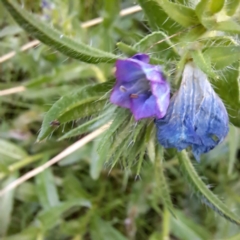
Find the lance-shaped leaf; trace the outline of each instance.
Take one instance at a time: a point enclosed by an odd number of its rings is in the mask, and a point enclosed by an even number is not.
[[[206,15],[210,16],[218,12],[223,8],[225,0],[217,0],[219,1],[213,0],[201,0],[197,6],[196,8],[196,12],[199,18],[200,19],[204,18]]]
[[[46,24],[36,18],[31,14],[13,1],[11,0],[2,0],[3,5],[7,8],[9,12],[22,28],[23,28],[31,35],[47,45],[52,47],[62,53],[72,58],[80,60],[86,62],[90,63],[107,62],[114,62],[118,56],[94,48],[65,36],[60,32],[50,27]]]
[[[181,26],[177,24],[176,23],[173,19],[169,18],[168,14],[164,11],[162,7],[158,4],[156,0],[138,0],[138,1],[147,17],[149,21],[149,26],[150,24],[151,28],[158,31],[158,30],[162,30],[168,33],[169,35],[174,34],[180,30],[181,28]]]
[[[224,103],[228,112],[228,113],[230,120],[235,126],[240,127],[240,95],[239,88],[240,90],[239,83],[239,62],[234,63],[236,64],[232,64],[231,68],[227,69],[224,71],[222,76],[220,76],[220,79],[215,79],[215,81],[212,80],[212,83],[217,94],[220,96]]]
[[[185,27],[193,26],[194,25],[199,24],[199,21],[194,10],[181,4],[174,3],[167,0],[155,0],[162,8],[168,15],[168,16],[176,22]]]
[[[240,59],[240,46],[228,46],[226,47],[213,47],[209,48],[205,51],[203,55],[207,58],[210,58],[211,62],[213,63],[215,68],[220,69],[221,69],[232,64]]]
[[[223,5],[222,0],[217,1],[211,0],[212,1],[205,0],[201,0],[197,6],[195,10],[198,17],[200,21],[207,29],[212,30],[224,31],[229,32],[236,33],[240,33],[240,25],[234,20],[229,17],[226,16],[222,17],[222,15],[214,15],[214,12],[215,13],[222,9]]]
[[[213,194],[213,192],[209,190],[209,189],[200,178],[186,152],[182,151],[182,152],[178,153],[178,157],[181,168],[183,175],[192,188],[198,198],[200,198],[202,202],[219,214],[219,215],[232,222],[238,225],[240,225],[240,219],[239,219],[230,211],[228,206],[227,206]]]
[[[174,45],[169,38],[170,37],[163,32],[161,31],[157,31],[150,34],[143,38],[138,42],[134,45],[134,49],[137,49],[138,52],[148,52],[152,55],[158,57],[156,58],[165,59],[172,59],[177,57],[178,56],[178,52]]]
[[[131,57],[139,52],[137,49],[122,42],[118,42],[120,43],[117,43],[117,47],[124,53],[128,56]],[[150,63],[153,64],[157,65],[157,64],[161,65],[165,62],[163,60],[156,58],[150,57]]]
[[[62,124],[70,121],[91,115],[97,113],[102,110],[106,102],[106,92],[110,90],[112,86],[112,84],[108,82],[106,83],[87,86],[81,89],[75,93],[71,93],[62,97],[56,102],[52,106],[45,116],[43,122],[40,133],[39,132],[38,140],[44,139],[53,129],[52,122],[57,122],[58,124]]]
[[[226,5],[226,14],[229,16],[231,16],[235,14],[240,4],[240,1],[238,0],[227,0]]]

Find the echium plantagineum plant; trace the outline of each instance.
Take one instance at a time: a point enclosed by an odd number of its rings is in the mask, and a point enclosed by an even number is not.
[[[239,71],[240,49],[239,41],[240,31],[240,5],[238,0],[190,0],[182,1],[185,5],[174,1],[164,0],[138,0],[140,5],[153,32],[147,35],[133,46],[129,46],[122,42],[118,43],[119,50],[126,55],[105,52],[89,46],[63,35],[59,32],[36,20],[32,15],[23,9],[13,0],[2,0],[3,4],[18,23],[37,39],[68,56],[75,59],[92,64],[101,63],[112,64],[115,68],[115,78],[105,82],[87,86],[65,96],[55,102],[45,116],[39,136],[39,140],[46,138],[52,131],[51,122],[56,121],[60,124],[82,118],[86,122],[64,134],[61,139],[67,138],[88,132],[110,122],[110,126],[102,136],[98,148],[98,170],[93,177],[97,178],[101,169],[105,162],[111,163],[112,168],[118,161],[122,161],[124,166],[131,167],[137,162],[137,174],[139,174],[143,161],[151,160],[154,164],[160,160],[162,185],[160,189],[163,204],[174,214],[174,210],[169,193],[169,188],[163,172],[163,160],[173,149],[177,149],[174,153],[179,162],[183,177],[191,186],[195,194],[208,206],[227,219],[240,225],[240,219],[220,200],[213,193],[203,182],[197,173],[190,159],[196,159],[199,165],[202,154],[207,153],[225,140],[229,130],[229,123],[240,128]],[[89,115],[91,120],[86,120]]]

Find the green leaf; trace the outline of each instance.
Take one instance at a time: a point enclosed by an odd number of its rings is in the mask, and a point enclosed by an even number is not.
[[[28,156],[26,151],[20,147],[13,143],[2,139],[0,139],[0,163],[1,163],[7,166],[8,165],[11,163],[22,160],[22,159],[27,157]]]
[[[15,190],[7,192],[3,197],[0,198],[0,236],[1,238],[4,237],[8,229],[11,222],[11,218],[13,207],[14,200],[14,196]],[[7,186],[16,180],[17,176],[15,175],[13,175],[4,181],[1,187],[3,188]]]
[[[60,32],[48,26],[42,21],[38,20],[31,14],[13,1],[11,0],[2,0],[2,2],[12,16],[18,23],[21,27],[25,29],[31,35],[47,45],[52,47],[62,53],[72,58],[91,63],[108,62],[115,62],[117,56],[91,47],[83,43],[74,40],[70,38],[65,36]]]
[[[5,237],[4,240],[33,240],[37,239],[39,232],[40,234],[40,230],[39,228],[34,226],[30,226],[30,227],[25,228],[22,232],[12,235]]]
[[[221,69],[228,66],[237,61],[240,59],[240,46],[230,46],[226,47],[214,47],[208,48],[203,52],[204,57],[209,58],[216,69]]]
[[[240,234],[237,234],[233,236],[228,238],[228,239],[225,240],[239,240],[240,238]]]
[[[94,240],[127,240],[126,238],[109,223],[103,220],[98,217],[94,217],[91,224],[90,231],[91,239]]]
[[[211,239],[211,235],[208,233],[204,227],[200,225],[195,223],[193,220],[189,219],[189,217],[184,215],[184,214],[179,211],[177,211],[176,214],[176,218],[172,217],[171,218],[171,231],[173,235],[180,239],[189,240],[202,240]]]
[[[215,30],[228,32],[233,33],[235,33],[240,34],[240,25],[235,21],[233,19],[229,19],[229,20],[217,22],[213,29]]]
[[[213,12],[213,14],[218,12],[221,11],[222,7],[223,8],[225,0],[216,0],[218,1],[214,0],[210,0],[209,3],[209,9],[212,14]]]
[[[139,52],[138,50],[133,47],[126,44],[122,42],[118,42],[120,43],[117,43],[118,48],[124,53],[128,56],[131,57]],[[150,57],[150,63],[153,64],[163,64],[164,62],[163,60],[156,58]]]
[[[108,129],[101,138],[101,141],[99,141],[98,150],[97,148],[98,153],[98,157],[94,158],[92,158],[91,164],[91,168],[90,172],[91,176],[94,180],[98,178],[104,164],[104,162],[108,160],[110,153],[109,155],[110,150],[112,155],[111,147],[114,143],[114,142],[118,137],[118,132],[119,128],[122,132],[122,128],[127,127],[126,129],[129,130],[129,126],[128,126],[130,118],[129,109],[117,108],[113,116],[112,116],[114,120]],[[115,144],[115,149],[121,143],[117,141]],[[124,132],[125,135],[122,137],[126,137],[128,136],[128,132]]]
[[[227,0],[226,5],[226,14],[229,16],[231,16],[235,14],[240,4],[240,1],[238,0]]]
[[[56,185],[54,181],[55,181],[54,177],[50,168],[48,168],[43,172],[37,175],[35,179],[36,181],[36,190],[39,200],[39,201],[41,204],[42,208],[46,210],[51,209],[51,207],[57,206],[60,203]]]
[[[196,65],[205,73],[209,76],[213,78],[217,78],[217,76],[213,70],[211,66],[211,62],[209,57],[203,55],[201,51],[200,50],[196,50],[191,52],[191,55]]]
[[[167,36],[164,32],[158,31],[150,34],[146,36],[134,45],[134,49],[137,49],[137,52],[152,52],[151,56],[152,55],[159,59],[163,59],[162,61],[164,61],[164,59],[171,59],[175,58],[178,56],[178,52],[174,44],[170,41],[169,36]],[[160,41],[163,40],[160,44],[155,44]],[[152,47],[151,49],[149,48]]]
[[[60,203],[58,206],[53,207],[48,210],[47,210],[40,212],[36,219],[36,221],[40,223],[40,225],[44,230],[48,230],[52,228],[57,225],[63,220],[62,215],[67,211],[74,207],[88,207],[88,209],[91,205],[91,204],[88,200],[82,199],[76,199],[72,200]]]
[[[169,18],[168,14],[164,11],[162,7],[158,4],[156,0],[138,0],[138,1],[147,17],[149,21],[149,23],[152,29],[157,31],[162,30],[168,34],[169,35],[174,34],[180,30],[181,30],[181,26],[177,24],[176,23],[173,19]]]
[[[132,56],[138,53],[136,49],[134,49],[134,47],[128,45],[122,42],[118,42],[117,45],[118,48],[124,53],[128,56]]]
[[[211,37],[205,38],[199,40],[199,41],[204,48],[205,50],[209,48],[216,47],[224,47],[237,46],[238,43],[237,42],[235,38],[230,36],[215,36]]]
[[[55,68],[52,73],[45,75],[41,75],[29,80],[24,83],[24,86],[28,88],[37,88],[42,85],[46,85],[48,87],[48,83],[59,85],[57,84],[68,83],[74,80],[78,80],[80,75],[81,79],[80,83],[84,83],[83,79],[87,79],[91,77],[95,77],[99,82],[105,82],[105,78],[100,68],[95,65],[89,64],[84,64],[78,65],[80,64],[76,62],[72,64],[62,65],[58,68]]]
[[[31,181],[29,181],[22,183],[16,190],[16,194],[15,198],[25,203],[30,203],[39,201],[38,200],[37,193],[36,189],[35,184],[30,182]]]
[[[71,93],[62,97],[56,102],[52,106],[45,116],[43,122],[40,133],[39,132],[38,140],[44,139],[52,130],[51,122],[56,120],[60,122],[60,124],[64,123],[83,117],[99,112],[105,104],[106,100],[105,100],[107,96],[105,96],[107,92],[111,89],[112,85],[111,83],[107,82],[106,83],[87,86],[74,93]]]
[[[0,30],[0,38],[1,38],[11,35],[20,34],[18,33],[22,32],[22,29],[18,26],[14,25],[12,26],[7,26]]]
[[[86,122],[71,130],[65,134],[60,138],[59,137],[59,141],[64,139],[69,138],[83,134],[87,132],[93,131],[98,128],[105,124],[106,123],[111,119],[110,113],[107,112],[106,114],[103,114],[92,119]]]
[[[233,123],[236,127],[240,127],[240,102],[239,81],[239,62],[235,62],[237,63],[232,64],[231,68],[227,69],[226,70],[222,72],[222,74],[219,79],[216,79],[212,80],[212,84],[214,87],[215,92],[220,96],[224,103],[228,112],[229,117],[232,124]]]
[[[199,51],[192,51],[191,54],[196,65],[204,72],[209,76],[212,84],[216,92],[220,97],[223,101],[228,112],[230,120],[235,126],[240,127],[240,110],[239,112],[240,106],[240,92],[238,77],[239,79],[239,62],[232,64],[231,68],[226,69],[219,74],[213,71],[211,67],[211,63],[210,58],[207,54],[203,54]],[[227,48],[226,46],[222,48]],[[221,48],[223,47],[218,47]]]
[[[196,12],[200,20],[202,20],[206,17],[208,17],[218,12],[223,8],[224,4],[225,1],[223,0],[201,0],[197,6],[196,8]]]
[[[234,165],[237,159],[237,153],[239,145],[239,133],[235,127],[230,125],[229,135],[228,139],[229,149],[229,159],[228,170],[228,174],[229,176],[232,175],[234,167]]]
[[[74,174],[71,171],[70,173],[72,174],[67,174],[67,175],[63,180],[63,185],[65,196],[70,200],[79,199],[83,198],[84,199],[89,199],[90,197],[86,190],[83,187],[81,183],[78,178],[76,178]]]
[[[155,0],[162,8],[168,15],[168,16],[176,22],[185,27],[189,27],[200,23],[196,15],[194,10],[181,4],[174,3],[167,0]]]
[[[111,157],[118,148],[121,143],[127,138],[129,133],[131,129],[132,123],[130,120],[127,124],[127,122],[125,123],[124,121],[124,126],[120,126],[121,130],[118,134],[114,133],[116,135],[115,139],[112,140],[112,143],[108,143],[108,152],[105,156],[105,154],[101,154],[101,156],[99,160],[99,162],[105,162],[107,163]],[[104,153],[106,152],[105,150]]]
[[[204,203],[209,207],[219,214],[219,215],[232,222],[238,225],[240,225],[240,220],[230,211],[228,206],[227,206],[212,193],[207,186],[206,186],[197,173],[193,165],[186,152],[182,151],[183,152],[178,153],[178,157],[181,168],[183,175],[188,183],[189,183],[195,193],[202,201]]]
[[[236,33],[240,33],[240,25],[234,20],[230,18],[226,19],[226,17],[223,18],[221,15],[213,15],[215,10],[216,12],[218,8],[222,8],[222,0],[217,1],[213,0],[210,2],[207,0],[202,0],[199,3],[196,8],[196,13],[198,17],[201,22],[207,29],[211,30],[215,30],[229,32]]]
[[[220,15],[212,15],[216,12],[213,11],[218,11],[218,9],[222,8],[223,5],[222,0],[217,1],[213,0],[210,1],[206,0],[201,0],[197,6],[196,9],[196,13],[198,17],[201,22],[207,29],[212,30],[224,31],[229,32],[236,33],[240,33],[240,25],[234,20],[230,18],[223,17]]]

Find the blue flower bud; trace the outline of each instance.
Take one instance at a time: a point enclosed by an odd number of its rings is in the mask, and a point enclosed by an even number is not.
[[[226,109],[223,103],[214,91],[205,74],[191,63],[188,63],[185,67],[181,84],[179,91],[171,98],[169,107],[166,116],[162,119],[156,120],[157,134],[158,141],[166,148],[176,148],[180,151],[190,146],[195,157],[199,162],[200,158],[200,155],[209,151],[225,139],[229,129],[228,126],[229,121]]]

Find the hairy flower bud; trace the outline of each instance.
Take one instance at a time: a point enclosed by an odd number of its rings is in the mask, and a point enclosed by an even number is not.
[[[158,141],[166,148],[176,148],[180,151],[190,146],[195,157],[199,162],[200,154],[208,152],[221,142],[226,136],[229,130],[228,125],[229,121],[227,112],[223,103],[214,91],[205,74],[191,63],[188,63],[185,67],[181,84],[179,91],[172,97],[166,116],[162,119],[156,121]]]

